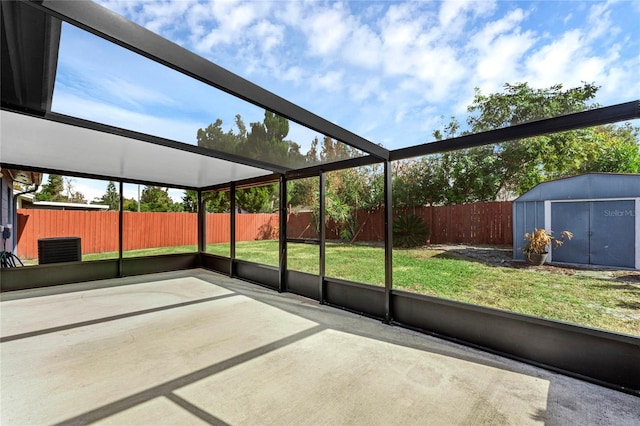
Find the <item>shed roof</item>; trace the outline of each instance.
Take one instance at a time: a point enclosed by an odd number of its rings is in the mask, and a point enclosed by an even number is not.
[[[589,173],[581,175],[558,179],[541,183],[515,200],[514,202],[556,200],[608,199],[615,198],[633,198],[640,197],[640,174],[598,173]]]

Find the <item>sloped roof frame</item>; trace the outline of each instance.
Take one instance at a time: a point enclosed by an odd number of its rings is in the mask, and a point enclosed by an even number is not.
[[[52,97],[57,68],[58,51],[61,29],[61,22],[57,19],[52,19],[45,14],[16,1],[1,1],[0,6],[2,13],[2,53],[3,57],[2,70],[2,105],[6,104],[23,111],[39,115],[51,110]],[[6,71],[11,68],[11,72]]]
[[[218,151],[51,112],[51,103],[57,66],[61,21],[43,10],[23,1],[1,2],[3,24],[2,29],[2,112],[3,122],[0,144],[0,164],[48,173],[65,174],[94,179],[115,180],[188,189],[193,189],[235,179],[245,179],[285,173],[289,168],[250,158]],[[103,158],[92,157],[88,149],[103,150],[87,139],[88,134],[111,144],[112,150],[103,153]],[[113,158],[117,152],[137,152],[138,159],[130,155],[117,159]],[[36,142],[31,128],[41,129],[40,141]],[[168,168],[167,163],[172,157],[176,158],[175,167]],[[163,163],[165,167],[152,169],[149,164]],[[20,129],[31,136],[24,141]],[[58,152],[66,152],[67,156],[51,155]],[[113,167],[113,162],[121,162],[120,167]],[[68,140],[58,136],[64,132]],[[65,124],[67,129],[61,129],[60,123]],[[104,167],[105,163],[111,163],[112,167]],[[124,173],[126,169],[135,173]],[[187,165],[185,158],[191,159]]]
[[[98,179],[158,184],[165,186],[188,189],[197,189],[214,183],[272,175],[270,170],[202,154],[198,149],[177,149],[160,141],[150,142],[125,134],[97,130],[91,126],[82,127],[62,121],[55,121],[3,109],[0,113],[2,124],[0,131],[0,149],[2,156],[0,163],[4,167],[19,168],[59,174],[70,174]]]
[[[110,133],[120,136],[236,163],[262,168],[266,171],[240,180],[247,182],[276,180],[278,175],[283,174],[294,179],[317,174],[326,171],[359,166],[389,160],[396,160],[466,148],[596,125],[640,118],[640,100],[568,115],[450,139],[389,151],[329,122],[226,70],[92,2],[60,1],[45,0],[41,2],[18,0],[17,3],[26,4],[49,15],[66,21],[171,68],[251,103],[273,111],[287,118],[369,153],[368,156],[294,170],[243,157],[210,150],[179,142],[53,113],[49,110],[42,114],[46,119]],[[177,182],[133,179],[129,176],[106,176],[65,169],[58,170],[78,175],[120,179],[126,181],[161,183],[165,185],[177,185]],[[43,104],[49,109],[52,92],[51,75],[55,75],[55,70],[48,69],[42,90],[48,91],[48,98],[44,98]],[[229,182],[210,182],[197,188],[210,189],[226,186]],[[57,52],[57,40],[48,49],[40,53],[48,57]],[[198,187],[193,183],[179,187],[194,188]],[[35,167],[44,171],[55,169]]]
[[[250,103],[278,114],[283,117],[377,157],[381,160],[389,159],[389,150],[349,131],[225,69],[93,2],[85,1],[81,2],[64,0],[58,1],[45,0],[41,2],[28,2],[32,6],[37,7],[56,17],[168,67]]]

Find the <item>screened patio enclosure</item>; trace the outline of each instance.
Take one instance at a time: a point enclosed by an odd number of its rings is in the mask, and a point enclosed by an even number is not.
[[[1,288],[6,291],[160,272],[205,268],[283,292],[289,292],[401,326],[450,339],[630,393],[640,395],[640,337],[632,336],[399,290],[393,287],[391,161],[640,118],[640,100],[540,120],[485,132],[390,151],[292,103],[91,2],[59,1],[0,2],[2,13],[2,94],[0,164],[2,168],[114,181],[119,185],[120,206],[118,231],[119,249],[115,259],[2,269]],[[347,156],[302,163],[289,156],[267,157],[258,152],[228,152],[133,129],[117,127],[96,117],[91,119],[66,115],[52,108],[62,32],[69,25],[110,42],[115,48],[128,50],[192,81],[221,97],[269,111],[305,129],[331,139],[351,153]],[[300,241],[287,233],[287,183],[298,179],[317,179],[319,224],[325,222],[325,181],[331,172],[378,165],[382,181],[384,219],[380,229],[385,244],[380,249],[384,266],[383,285],[377,286],[334,277],[328,274],[327,237],[322,226],[317,234],[303,242],[317,246],[317,274],[291,269],[288,264],[288,250]],[[131,258],[123,257],[123,189],[124,184],[158,185],[197,192],[197,250],[187,253]],[[279,223],[273,228],[278,240],[277,265],[267,265],[237,258],[236,192],[242,189],[277,182],[279,190]],[[205,195],[212,192],[229,193],[229,255],[207,253]]]

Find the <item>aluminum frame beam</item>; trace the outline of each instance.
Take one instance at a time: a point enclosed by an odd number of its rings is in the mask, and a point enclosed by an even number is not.
[[[366,156],[350,158],[329,163],[315,165],[293,170],[286,172],[287,179],[298,179],[318,176],[320,173],[341,170],[345,169],[371,165],[380,163],[381,160],[373,156],[370,155]]]
[[[1,1],[0,5],[2,45],[2,85],[2,104],[24,111],[28,111],[40,115],[50,110],[57,67],[58,50],[61,32],[61,22],[57,19],[31,7],[23,3],[10,1]]]
[[[578,129],[640,118],[640,99],[629,102],[590,110],[517,125],[485,132],[477,133],[463,136],[414,146],[391,151],[390,160],[397,160],[491,144],[547,134]]]

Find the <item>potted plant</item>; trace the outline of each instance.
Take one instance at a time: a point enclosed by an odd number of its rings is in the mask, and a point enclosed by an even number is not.
[[[561,232],[561,236],[559,239],[553,236],[551,231],[543,229],[534,228],[534,232],[530,233],[525,233],[524,238],[528,241],[523,249],[523,253],[529,262],[535,265],[541,265],[545,263],[550,245],[553,243],[555,248],[562,245],[566,239],[571,240],[574,234],[566,230]]]

